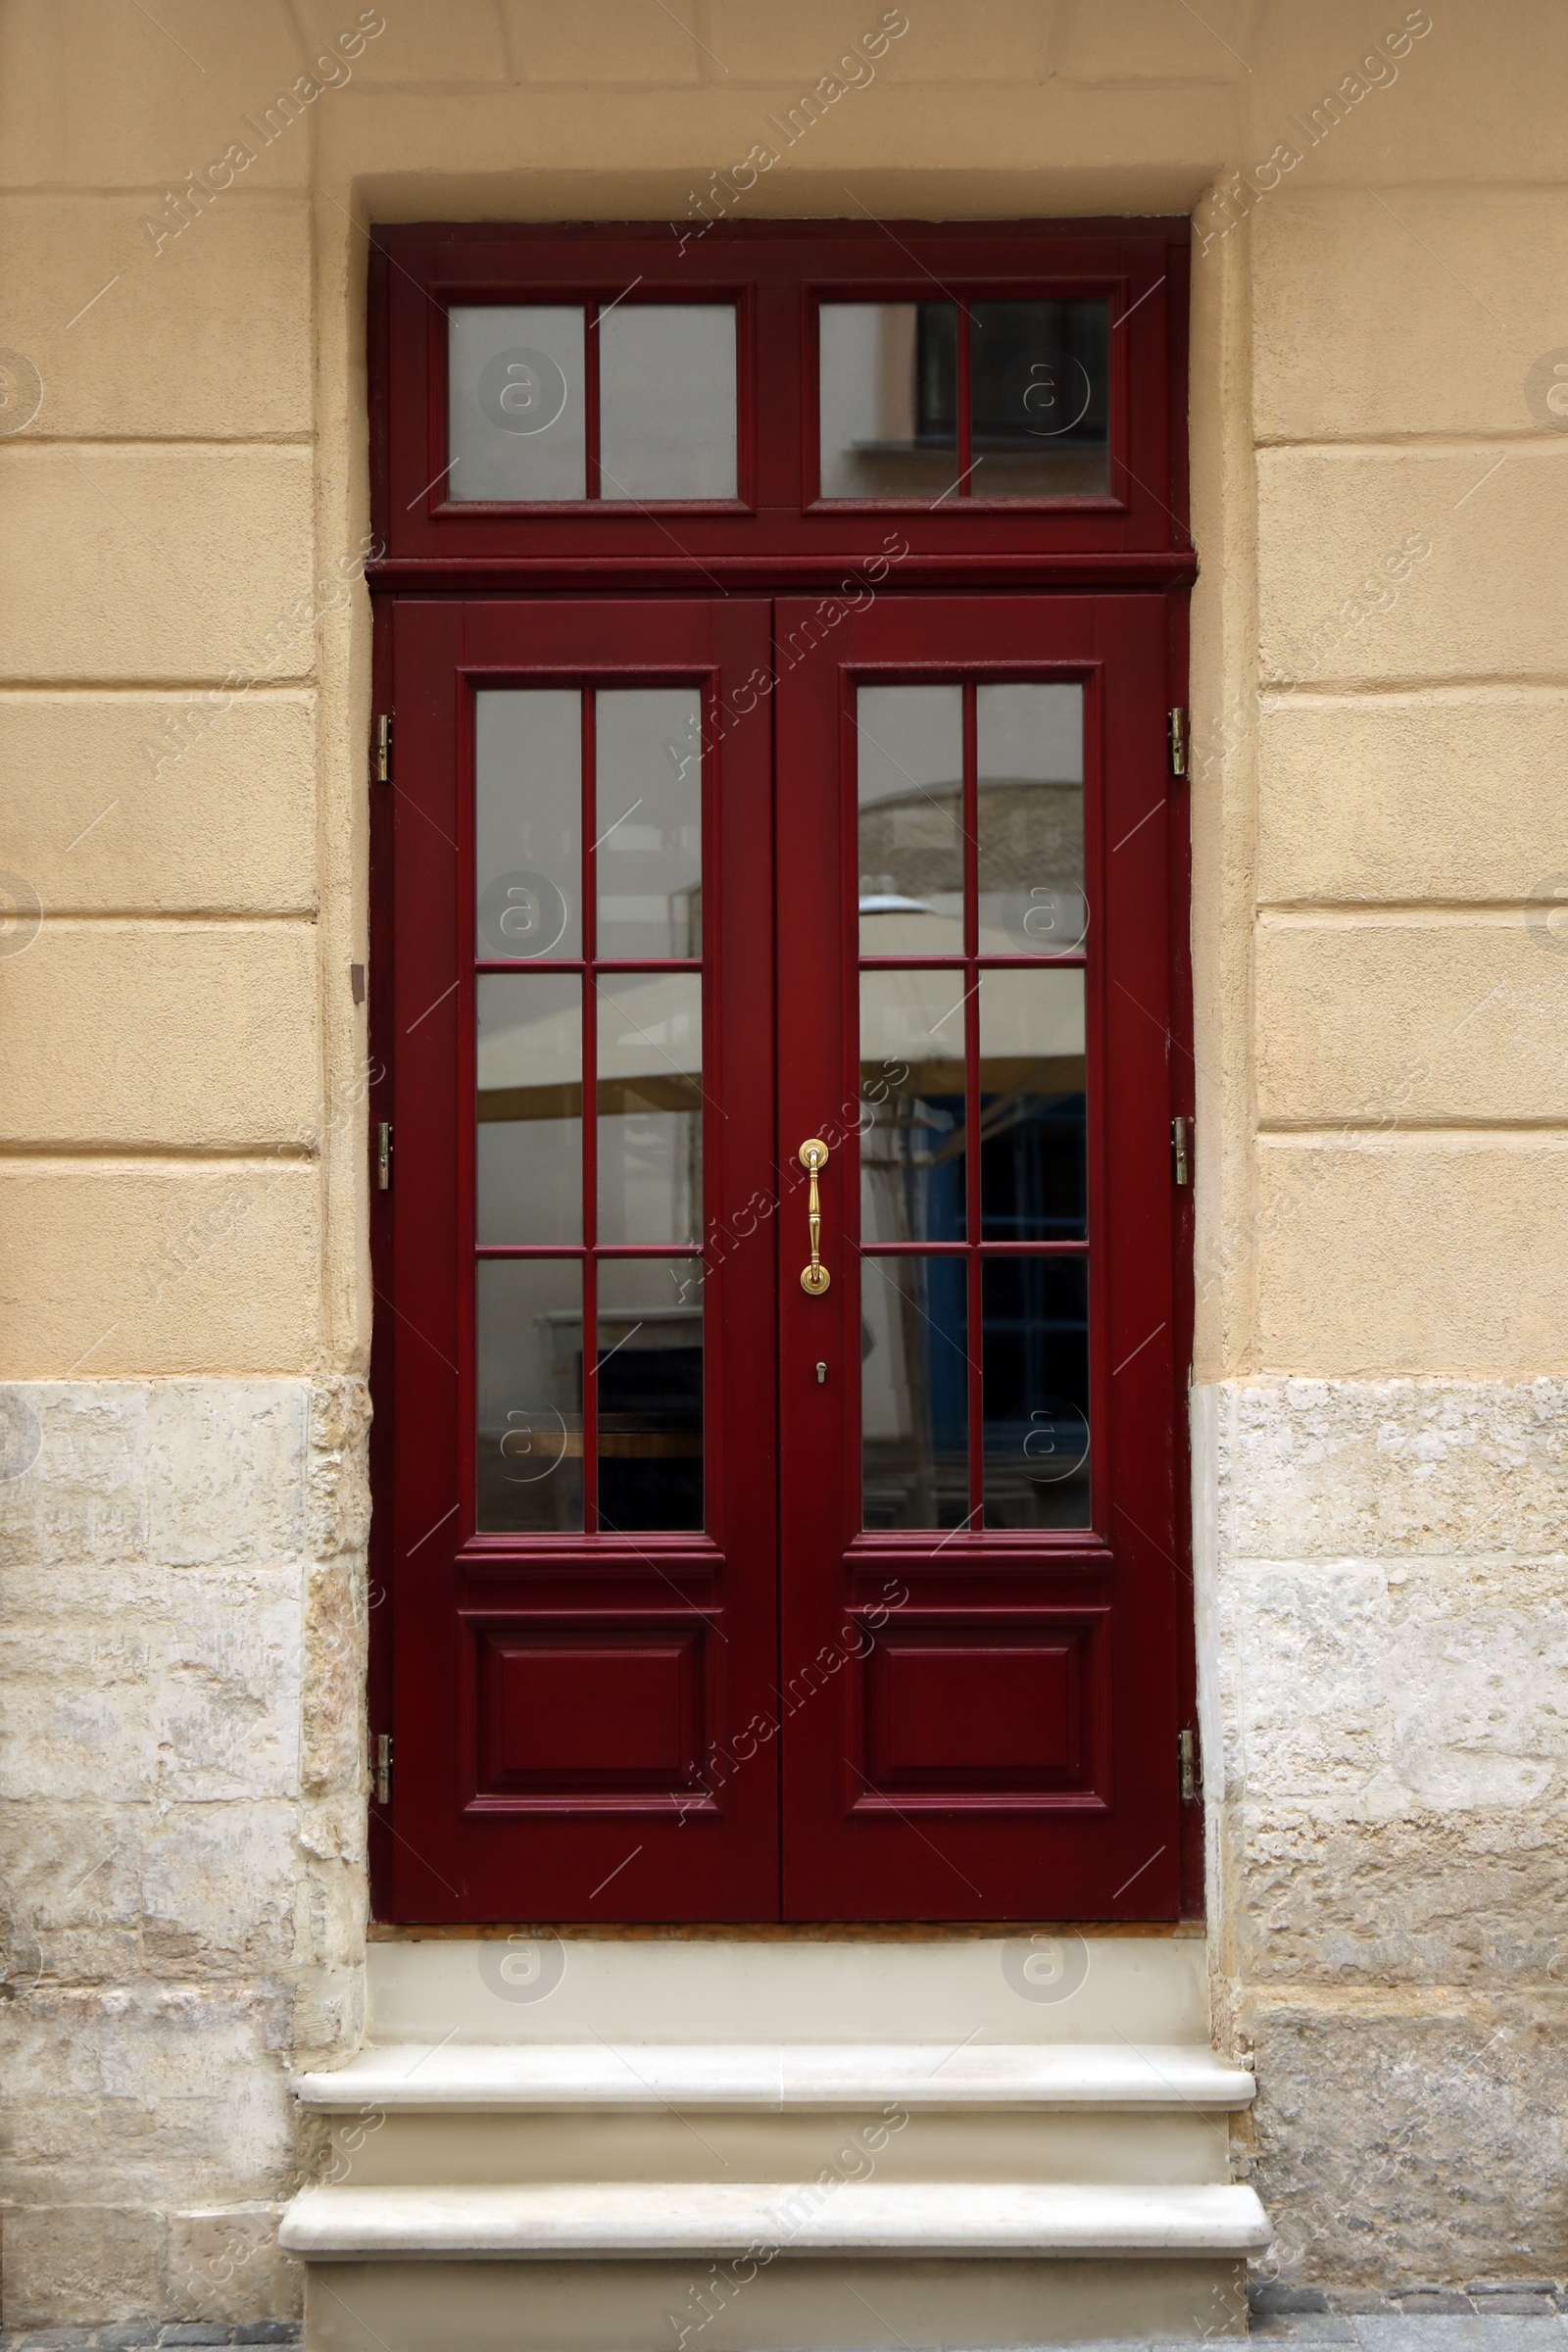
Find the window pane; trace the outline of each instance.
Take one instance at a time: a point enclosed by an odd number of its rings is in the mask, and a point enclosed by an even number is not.
[[[576,1259],[491,1259],[476,1263],[478,1531],[544,1533],[582,1529],[582,1307],[580,1264]]]
[[[978,833],[981,953],[1069,954],[1083,947],[1089,920],[1084,889],[1083,688],[1075,684],[979,686],[977,695]]]
[[[480,1245],[574,1244],[581,1238],[581,984],[577,976],[540,971],[516,975],[481,975],[477,981],[477,1240]]]
[[[607,1530],[699,1529],[704,1525],[702,1265],[696,1259],[600,1260],[598,1386],[600,1524]]]
[[[598,989],[598,1171],[599,1240],[604,1243],[700,1242],[703,1223],[702,1146],[702,978],[699,974],[627,975],[601,980]]]
[[[701,891],[702,810],[701,710],[697,688],[600,691],[596,698],[596,808],[598,955],[608,958],[697,957],[702,954]]]
[[[820,495],[825,498],[935,498],[956,482],[956,307],[941,301],[918,303],[824,303],[819,310]]]
[[[576,501],[585,497],[584,313],[581,307],[484,306],[453,308],[449,319],[449,460],[446,496],[453,501]]]
[[[980,1121],[982,1240],[1082,1240],[1086,1233],[1085,1079],[1085,980],[1081,969],[989,970],[980,983]]]
[[[860,1145],[862,1244],[959,1240],[965,1235],[964,976],[960,971],[862,972],[860,982],[860,1089],[863,1124]]]
[[[736,323],[733,305],[618,306],[603,318],[599,327],[601,497],[606,500],[735,499],[737,492]]]
[[[1088,1307],[1088,1263],[1083,1259],[1009,1257],[982,1262],[985,1527],[1078,1528],[1090,1526]]]
[[[1108,304],[1101,299],[1047,302],[975,302],[970,313],[972,498],[1102,495],[1108,491]]]
[[[861,1259],[863,1525],[869,1530],[957,1527],[968,1515],[965,1261],[960,1257],[910,1257]]]
[[[962,952],[962,689],[956,686],[861,687],[857,701],[860,950],[865,956]]]
[[[490,689],[476,695],[476,840],[477,954],[480,959],[574,957],[580,954],[581,799],[580,695],[576,691]]]

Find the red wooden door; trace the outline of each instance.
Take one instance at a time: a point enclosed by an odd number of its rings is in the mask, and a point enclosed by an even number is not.
[[[380,1434],[391,1496],[395,1782],[384,1827],[383,1908],[400,1919],[470,1921],[1163,1918],[1178,1912],[1176,1510],[1164,600],[1125,593],[1096,597],[882,596],[857,612],[751,599],[401,601],[393,622],[394,778],[379,820],[389,835],[393,1182],[381,1200]],[[823,1143],[815,1277],[804,1142]]]
[[[390,874],[391,995],[381,1026],[391,1049],[391,1187],[380,1199],[379,1437],[391,1490],[393,1786],[379,1822],[391,1916],[428,1921],[760,1920],[778,1915],[776,1769],[716,1772],[753,1718],[772,1711],[777,1657],[773,1261],[765,1205],[772,1198],[771,764],[768,722],[723,723],[769,654],[767,604],[739,600],[400,602],[393,621],[394,769],[379,817]]]
[[[779,1231],[784,1913],[792,1919],[1169,1919],[1179,1904],[1177,1570],[1164,606],[1158,597],[881,597],[858,612],[781,603],[777,622],[779,1115],[786,1183]],[[819,1185],[825,1289],[802,1286],[810,1243],[800,1147],[808,1138],[829,1147]]]

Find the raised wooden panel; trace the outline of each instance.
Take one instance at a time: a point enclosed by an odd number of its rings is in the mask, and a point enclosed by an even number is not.
[[[1093,1784],[1092,1760],[1099,1740],[1102,1613],[1004,1625],[894,1623],[882,1632],[862,1663],[864,1770],[867,1792],[982,1794],[1001,1797],[1083,1791]]]
[[[514,1621],[474,1627],[474,1716],[477,1795],[568,1801],[666,1795],[690,1787],[704,1745],[704,1626],[567,1624],[543,1625]]]

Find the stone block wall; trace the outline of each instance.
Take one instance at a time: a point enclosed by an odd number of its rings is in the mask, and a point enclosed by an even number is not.
[[[9,1476],[0,1486],[0,1845],[7,1856],[5,1979],[0,1987],[7,2325],[128,2315],[245,2320],[289,2313],[297,2288],[275,2251],[276,2205],[296,2170],[295,2128],[284,2069],[351,2048],[361,2027],[365,1910],[364,1647],[367,1398],[358,1381],[259,1380],[10,1384],[0,1395]]]
[[[1212,1672],[1207,1702],[1214,1959],[1232,2046],[1254,2055],[1261,2095],[1244,2137],[1248,2161],[1280,2233],[1274,2263],[1288,2277],[1379,2284],[1560,2274],[1568,2262],[1568,1860],[1560,1831],[1568,1774],[1568,1559],[1562,1502],[1568,1479],[1568,1382],[1544,1378],[1523,1385],[1446,1381],[1229,1383],[1198,1394],[1207,1479],[1200,1501],[1200,1627]]]

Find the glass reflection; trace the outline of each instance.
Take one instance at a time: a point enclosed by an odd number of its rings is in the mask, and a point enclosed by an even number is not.
[[[956,306],[948,301],[915,303],[823,303],[819,309],[819,398],[820,496],[824,498],[932,498],[951,490],[957,480],[956,401]]]
[[[599,1520],[605,1531],[692,1530],[704,1526],[703,1313],[700,1261],[690,1259],[609,1260],[601,1260],[597,1367]]]
[[[965,1066],[964,977],[960,970],[865,971],[860,975],[861,1244],[962,1240],[965,1232]]]
[[[581,984],[576,975],[544,972],[479,976],[477,980],[477,1241],[481,1246],[572,1244],[581,1239]]]
[[[971,463],[970,496],[979,498],[1104,495],[1109,489],[1108,408],[1108,303],[1100,299],[1034,302],[974,302],[970,311]]]
[[[497,306],[454,306],[449,315],[449,466],[444,496],[455,502],[576,501],[586,494],[584,312],[581,307]]]
[[[980,952],[1054,955],[1077,952],[1085,943],[1089,918],[1085,894],[1083,688],[1077,683],[983,685],[976,690]]]
[[[581,696],[576,690],[488,689],[476,694],[476,831],[477,953],[480,959],[572,957],[580,955],[581,825]]]
[[[736,314],[732,305],[637,305],[623,302],[606,314],[599,324],[601,497],[606,500],[733,500],[737,494]]]
[[[596,697],[596,806],[598,954],[605,958],[699,957],[702,953],[702,794],[701,707],[697,688],[601,690]]]
[[[616,975],[598,984],[598,1238],[606,1244],[698,1242],[702,1234],[702,976],[698,974]]]
[[[961,953],[962,947],[962,689],[947,685],[862,687],[858,694],[857,714],[860,949],[867,956]]]
[[[547,1533],[580,1531],[583,1525],[582,1436],[582,1298],[580,1265],[575,1259],[486,1259],[476,1263],[477,1383],[477,1526],[480,1533]]]
[[[1003,1241],[1084,1239],[1086,1229],[1086,1113],[1085,977],[1082,969],[988,970],[979,986],[981,1239]]]
[[[954,1528],[968,1515],[966,1305],[964,1261],[961,1257],[903,1256],[861,1258],[862,1350],[862,1519],[866,1530]]]
[[[984,1525],[988,1528],[1080,1528],[1090,1526],[1088,1264],[1084,1258],[1007,1257],[982,1261],[982,1383],[984,1425]]]

